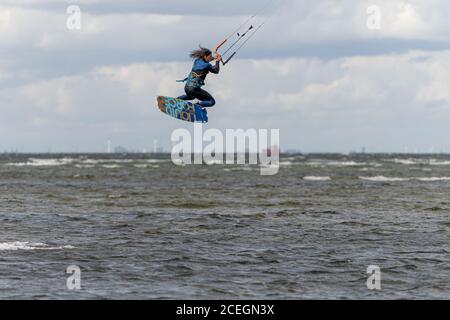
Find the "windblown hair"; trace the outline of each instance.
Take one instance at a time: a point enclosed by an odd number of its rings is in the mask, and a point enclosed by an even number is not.
[[[203,47],[199,46],[199,49],[195,50],[190,53],[190,56],[192,59],[196,59],[203,58],[212,54],[211,50],[208,49]]]

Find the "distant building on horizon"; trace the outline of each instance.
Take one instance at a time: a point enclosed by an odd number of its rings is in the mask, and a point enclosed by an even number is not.
[[[271,156],[273,154],[281,153],[281,151],[278,145],[274,145],[269,149],[265,149],[264,152],[269,156]]]
[[[125,148],[121,146],[118,146],[114,148],[114,153],[128,153],[129,151]]]
[[[155,154],[159,153],[163,153],[164,151],[163,147],[159,146],[159,139],[155,138],[154,137],[153,144],[153,148],[152,153],[156,153]]]
[[[302,154],[302,151],[297,149],[287,149],[287,150],[283,152],[286,154]]]

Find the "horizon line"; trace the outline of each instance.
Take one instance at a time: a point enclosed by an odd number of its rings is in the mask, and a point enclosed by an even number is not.
[[[449,155],[450,157],[450,152],[383,152],[330,152],[326,151],[308,152],[300,152],[279,152],[280,155]],[[123,152],[87,152],[52,152],[54,151],[48,152],[0,152],[0,155],[171,155],[171,152]],[[236,152],[232,154],[250,154],[252,153],[246,152]],[[224,152],[223,155],[230,154]],[[259,154],[258,152],[253,154]],[[196,153],[190,153],[193,154],[198,154]]]

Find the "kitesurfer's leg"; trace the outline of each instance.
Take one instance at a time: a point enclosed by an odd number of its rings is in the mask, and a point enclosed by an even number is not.
[[[176,99],[183,100],[192,100],[195,98],[191,97],[191,98],[187,95],[186,94],[181,96],[180,96]]]
[[[211,94],[210,94],[206,91],[200,88],[196,88],[195,91],[192,92],[192,95],[196,98],[201,101],[199,104],[200,106],[205,107],[211,107],[215,105],[215,100]]]
[[[183,95],[178,97],[177,99],[184,100],[194,100],[196,98],[192,93],[191,87],[187,86],[186,85],[185,90],[186,94]]]

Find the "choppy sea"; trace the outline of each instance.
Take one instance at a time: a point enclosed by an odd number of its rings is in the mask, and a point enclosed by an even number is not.
[[[258,166],[212,164],[175,166],[168,155],[64,155],[0,155],[0,299],[333,299],[450,299],[450,155],[285,155],[281,157],[279,174],[263,177]],[[69,265],[80,268],[80,290],[71,290],[67,285]],[[368,290],[368,266],[379,266],[380,290]]]

